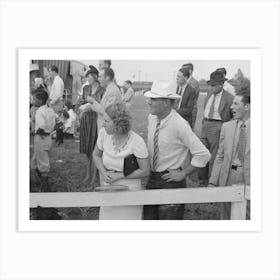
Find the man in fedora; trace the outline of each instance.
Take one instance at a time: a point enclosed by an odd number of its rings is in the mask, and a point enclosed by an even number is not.
[[[225,81],[223,87],[224,91],[225,90],[234,96],[235,96],[235,88],[227,81]],[[223,73],[224,77],[226,77],[227,73],[226,69],[224,67],[222,68],[215,69],[217,70],[215,71],[219,71]]]
[[[222,126],[218,150],[209,181],[209,186],[230,186],[234,184],[241,184],[250,185],[250,84],[248,84],[239,89],[235,97],[231,107],[233,115],[233,120],[225,123]],[[230,219],[231,210],[229,201],[221,204],[220,219],[225,220]],[[246,219],[250,219],[250,200],[247,203]]]
[[[157,189],[186,188],[186,183],[185,178],[197,169],[205,166],[210,158],[210,153],[193,132],[188,122],[179,115],[173,108],[175,100],[180,99],[180,96],[176,94],[176,84],[168,81],[154,81],[151,91],[144,93],[147,98],[150,109],[148,128],[148,148],[150,156],[151,166],[152,171],[147,185],[147,189]],[[167,205],[148,205],[144,206],[144,214],[143,218],[147,220],[176,220],[183,219],[184,211],[184,204],[169,204]],[[192,156],[191,161],[188,163],[189,154]]]
[[[199,178],[204,181],[207,181],[211,172],[218,148],[219,144],[219,140],[221,128],[223,123],[228,121],[232,118],[231,107],[234,97],[229,93],[223,89],[223,83],[227,80],[224,75],[221,71],[213,71],[210,76],[210,80],[206,83],[210,85],[210,90],[205,100],[204,109],[204,118],[202,122],[201,140],[204,144],[209,150],[211,154],[211,159],[209,163],[209,168],[204,168],[199,171]]]

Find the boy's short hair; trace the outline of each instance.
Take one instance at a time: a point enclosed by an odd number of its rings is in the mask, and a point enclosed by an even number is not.
[[[57,73],[58,73],[58,67],[56,65],[52,65],[51,67],[51,71],[53,71]]]
[[[49,97],[47,92],[42,88],[38,88],[34,90],[30,93],[38,99],[42,101],[43,104],[47,104],[46,103]]]

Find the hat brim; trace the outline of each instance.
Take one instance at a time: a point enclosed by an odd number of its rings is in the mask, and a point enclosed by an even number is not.
[[[144,93],[144,96],[148,98],[158,98],[173,99],[179,99],[182,97],[176,94],[171,94],[167,96],[164,96],[157,93],[150,91],[148,91]]]
[[[218,81],[208,80],[206,83],[209,85],[216,85],[222,83],[220,82],[224,82],[228,80],[229,79],[225,78],[223,79]]]

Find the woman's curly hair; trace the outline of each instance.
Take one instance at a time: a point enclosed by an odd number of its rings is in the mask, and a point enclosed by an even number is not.
[[[117,133],[121,134],[125,134],[129,132],[131,128],[131,116],[129,112],[126,107],[126,104],[123,102],[117,101],[106,107],[105,111],[113,121]]]

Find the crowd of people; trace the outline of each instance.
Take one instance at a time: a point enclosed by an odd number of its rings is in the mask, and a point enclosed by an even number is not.
[[[50,72],[54,81],[49,89],[40,77],[35,79],[36,89],[32,91],[31,126],[34,136],[34,152],[31,162],[31,167],[36,173],[41,182],[41,191],[49,191],[48,176],[50,169],[50,163],[48,153],[52,144],[52,134],[56,131],[56,144],[61,144],[64,138],[72,138],[75,133],[75,124],[79,118],[80,152],[87,156],[87,170],[84,182],[93,187],[97,185],[104,186],[118,186],[131,191],[141,190],[143,186],[141,178],[149,177],[145,189],[169,189],[186,187],[186,178],[194,173],[198,173],[198,179],[210,187],[225,186],[236,184],[250,185],[250,86],[249,82],[236,89],[226,81],[226,68],[219,68],[212,72],[207,83],[210,89],[205,99],[201,136],[199,138],[193,131],[197,114],[197,102],[200,90],[199,83],[193,76],[194,67],[192,63],[183,64],[177,74],[177,82],[158,80],[154,81],[150,90],[145,93],[150,112],[148,119],[148,139],[146,144],[143,138],[131,129],[131,117],[133,113],[130,106],[134,94],[131,81],[125,81],[122,87],[118,86],[110,60],[100,60],[97,68],[91,65],[85,75],[86,81],[81,88],[81,96],[75,111],[70,101],[63,102],[64,81],[59,77],[59,69],[53,65]],[[111,219],[179,220],[184,218],[184,204],[165,204],[160,205],[100,207],[99,219]],[[221,203],[220,219],[230,219],[230,203]],[[248,202],[246,219],[250,219],[250,206]]]

